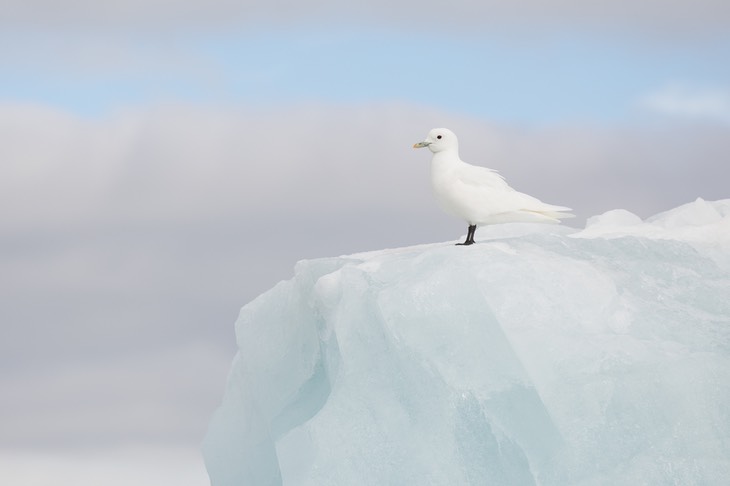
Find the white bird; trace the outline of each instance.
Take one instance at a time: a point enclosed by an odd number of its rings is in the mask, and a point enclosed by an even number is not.
[[[509,186],[502,176],[492,169],[467,164],[460,159],[458,151],[458,139],[452,131],[444,128],[432,129],[424,141],[414,144],[413,148],[428,147],[433,154],[431,162],[431,185],[438,202],[444,211],[467,222],[469,226],[466,240],[458,245],[470,245],[474,243],[474,236],[477,226],[500,223],[523,222],[559,223],[560,219],[574,217],[568,212],[570,208],[547,204],[534,197],[519,192]]]

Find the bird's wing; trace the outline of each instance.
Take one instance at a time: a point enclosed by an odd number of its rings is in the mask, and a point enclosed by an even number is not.
[[[493,222],[526,221],[542,221],[546,219],[556,222],[560,219],[571,216],[565,213],[569,208],[545,203],[534,197],[517,191],[510,187],[500,175],[488,169],[468,165],[465,170],[461,170],[452,183],[450,192],[454,195],[450,203],[455,213],[471,221],[484,223]]]
[[[462,162],[457,173],[457,177],[463,188],[469,192],[492,191],[496,190],[500,192],[492,197],[482,195],[493,201],[497,199],[504,205],[515,209],[551,213],[556,213],[572,210],[567,207],[549,204],[527,194],[517,191],[511,187],[501,175],[494,170],[484,167],[471,165]]]
[[[455,175],[461,183],[470,186],[474,186],[478,188],[487,189],[512,190],[503,177],[494,170],[483,167],[462,163],[458,168]]]
[[[461,162],[453,173],[450,191],[453,196],[449,203],[454,213],[475,222],[546,221],[556,222],[560,219],[572,216],[565,213],[569,208],[545,203],[534,197],[517,191],[510,187],[503,177],[491,169],[471,165]]]

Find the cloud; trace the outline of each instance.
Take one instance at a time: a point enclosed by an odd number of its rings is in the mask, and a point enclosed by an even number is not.
[[[36,369],[16,369],[14,374],[4,373],[0,378],[7,395],[1,406],[3,438],[0,448],[9,446],[20,449],[33,447],[81,449],[112,444],[171,444],[194,445],[201,442],[208,420],[221,399],[231,355],[205,341],[182,343],[173,335],[176,327],[173,322],[167,329],[170,333],[166,345],[158,345],[154,350],[144,350],[144,346],[127,347],[126,354],[111,347],[107,348],[109,356],[97,356],[91,364],[81,357],[66,355],[62,361],[52,355]],[[67,336],[54,340],[58,346],[73,345]],[[106,323],[98,322],[109,332],[114,332]],[[89,341],[90,336],[75,336],[76,339]]]
[[[591,182],[580,178],[621,169],[643,175],[646,165],[660,172],[699,163],[678,146],[705,147],[712,153],[706,164],[716,164],[726,129],[685,126],[666,128],[667,133],[638,128],[555,126],[518,129],[404,104],[344,106],[304,104],[288,108],[260,109],[183,105],[117,112],[100,119],[86,119],[40,107],[0,106],[0,155],[4,161],[4,176],[0,181],[0,214],[6,231],[39,228],[77,228],[84,225],[109,228],[131,225],[185,225],[237,220],[279,220],[283,226],[296,225],[302,214],[322,222],[336,215],[355,223],[347,214],[397,211],[425,215],[432,211],[428,184],[416,184],[417,177],[427,182],[427,159],[410,149],[411,141],[420,139],[430,126],[448,125],[461,127],[462,148],[474,152],[471,159],[525,176],[525,182],[540,181],[557,166],[571,171],[571,183],[555,181],[570,200],[573,187]],[[653,187],[649,193],[654,202],[643,207],[627,208],[641,212],[653,211],[684,202],[673,197],[675,187]],[[605,195],[601,201],[580,201],[584,217],[608,204],[622,204]],[[663,167],[653,167],[657,160],[665,161]],[[594,171],[583,175],[588,166]],[[703,182],[712,185],[712,177]]]
[[[378,134],[375,125],[369,128],[362,122],[353,127],[338,126],[330,120],[315,123],[309,118],[318,108],[271,115],[208,109],[170,109],[112,116],[100,123],[50,111],[19,114],[15,107],[0,112],[2,155],[8,162],[3,184],[4,196],[14,207],[4,206],[0,214],[7,225],[20,227],[34,224],[66,226],[92,220],[100,224],[111,224],[124,222],[197,221],[249,214],[291,211],[290,204],[300,198],[299,210],[312,209],[313,204],[323,211],[335,210],[346,186],[350,202],[364,205],[368,195],[362,185],[356,184],[350,178],[373,180],[377,176],[367,159],[386,160],[385,150],[393,149],[392,133]],[[383,196],[401,197],[393,183],[386,181]],[[320,180],[318,191],[310,192],[306,185]],[[404,176],[406,169],[402,166],[391,169]]]
[[[680,84],[672,84],[647,95],[640,100],[640,106],[660,114],[671,116],[730,123],[730,90],[726,89],[698,88]]]
[[[69,25],[99,28],[114,26],[171,29],[256,26],[262,21],[279,25],[357,20],[409,30],[425,26],[477,31],[484,28],[509,30],[519,25],[523,26],[522,32],[531,31],[534,36],[540,29],[558,31],[570,25],[589,31],[598,28],[642,34],[651,33],[684,37],[705,36],[709,34],[723,35],[730,24],[730,6],[722,0],[675,0],[607,1],[585,2],[578,0],[503,2],[492,0],[477,2],[462,0],[445,4],[431,0],[387,2],[381,0],[344,3],[327,0],[304,3],[285,0],[274,2],[219,0],[163,0],[116,2],[91,2],[84,0],[71,0],[62,4],[48,0],[12,0],[1,3],[0,16],[8,25],[34,25],[48,28]]]
[[[15,450],[0,450],[0,479],[4,484],[23,485],[86,486],[103,485],[109,486],[200,486],[209,482],[198,448],[171,446],[128,445],[123,447],[106,448],[96,448],[89,450],[66,450],[62,452],[46,452]]]

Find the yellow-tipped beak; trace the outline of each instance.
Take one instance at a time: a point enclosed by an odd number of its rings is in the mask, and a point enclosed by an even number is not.
[[[423,141],[425,142],[420,142],[413,145],[413,149],[426,147],[431,143]]]

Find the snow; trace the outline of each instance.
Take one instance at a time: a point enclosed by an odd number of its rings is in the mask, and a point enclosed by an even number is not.
[[[730,200],[707,202],[699,197],[695,202],[654,216],[642,222],[640,218],[625,210],[614,210],[589,219],[585,230],[572,236],[589,238],[596,237],[613,238],[627,236],[641,236],[654,239],[669,239],[710,244],[717,243],[725,244],[730,243]]]
[[[486,227],[478,231],[476,245],[458,248],[450,242],[298,262],[293,279],[282,282],[244,307],[236,324],[239,352],[232,366],[224,401],[212,419],[203,450],[213,486],[407,485],[726,484],[730,470],[730,200],[711,202],[699,200],[644,220],[622,209],[592,218],[581,232],[564,226],[518,224]]]

